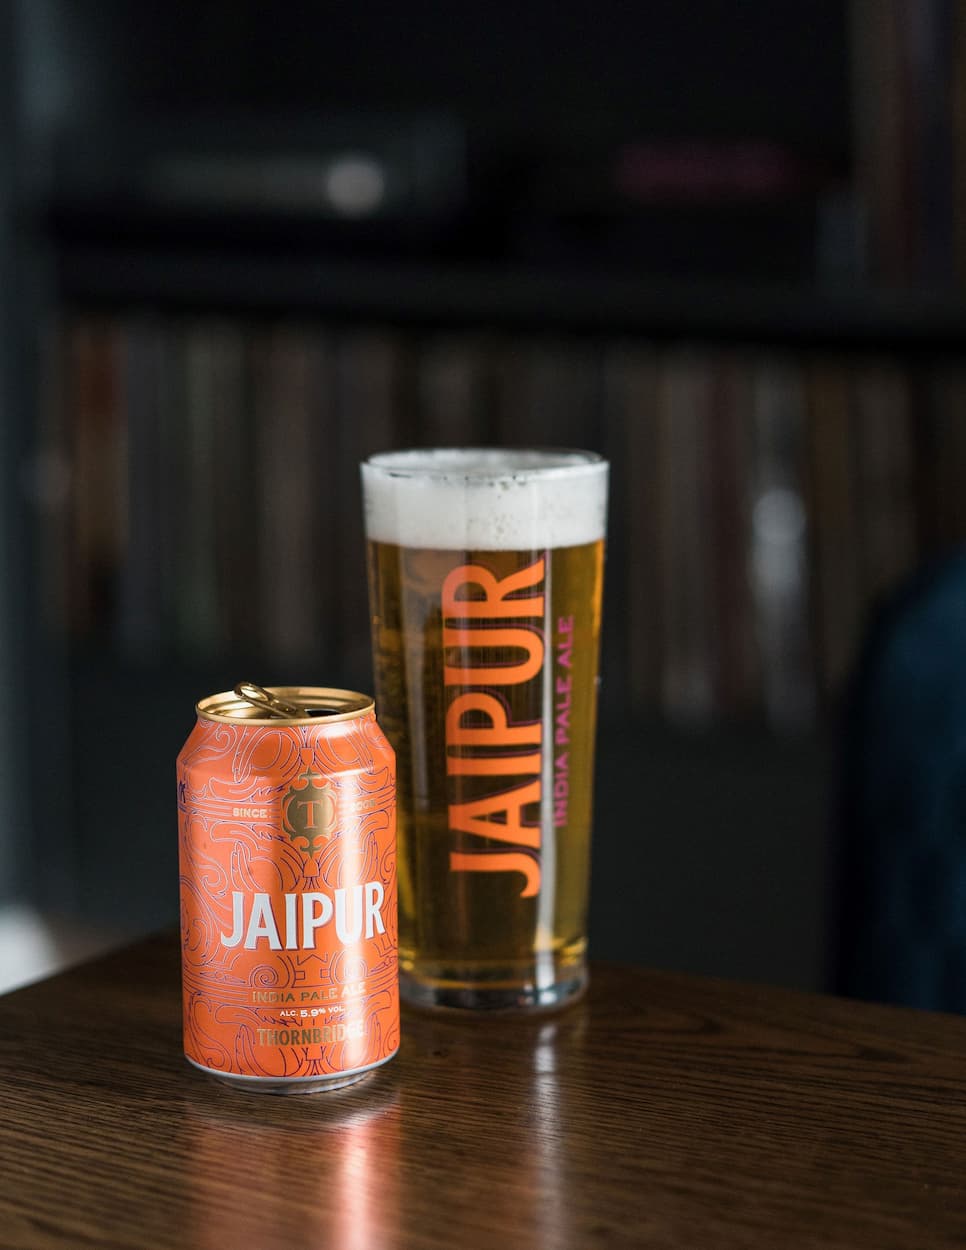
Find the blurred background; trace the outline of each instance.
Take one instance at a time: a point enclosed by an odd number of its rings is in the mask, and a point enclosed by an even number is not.
[[[966,781],[957,655],[966,637],[956,553],[966,533],[966,14],[956,0],[744,0],[449,5],[77,0],[2,0],[0,11],[0,932],[5,983],[177,918],[174,762],[200,697],[244,679],[371,687],[358,460],[373,450],[416,444],[558,444],[596,448],[613,460],[591,933],[592,956],[963,1009],[966,1001]]]

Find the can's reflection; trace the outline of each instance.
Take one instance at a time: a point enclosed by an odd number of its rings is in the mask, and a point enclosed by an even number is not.
[[[390,1082],[374,1077],[368,1084],[333,1093],[281,1099],[221,1089],[203,1105],[185,1105],[194,1165],[188,1181],[192,1198],[193,1244],[212,1250],[251,1244],[267,1250],[295,1245],[331,1245],[350,1250],[393,1245],[399,1225],[399,1167],[400,1111],[398,1089]]]
[[[583,1049],[588,1019],[584,1002],[551,1017],[486,1018],[480,1015],[406,1015],[400,1059],[364,1083],[336,1093],[274,1099],[206,1084],[185,1107],[184,1119],[192,1168],[186,1180],[191,1197],[191,1240],[207,1250],[242,1244],[260,1247],[333,1246],[343,1250],[389,1250],[419,1241],[429,1229],[448,1229],[456,1246],[462,1239],[520,1250],[571,1244],[580,1220],[578,1198],[586,1178],[568,1159],[567,1139],[594,1133],[598,1126],[581,1120],[568,1093],[594,1075]]]

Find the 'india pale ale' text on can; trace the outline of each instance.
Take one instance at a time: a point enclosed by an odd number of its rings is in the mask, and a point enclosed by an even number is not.
[[[395,757],[375,718],[373,700],[354,692],[318,687],[260,687],[243,682],[232,691],[208,697],[197,705],[198,720],[177,762],[184,1032],[185,1055],[192,1064],[222,1080],[261,1092],[300,1094],[348,1085],[395,1055],[399,1042],[395,836]]]

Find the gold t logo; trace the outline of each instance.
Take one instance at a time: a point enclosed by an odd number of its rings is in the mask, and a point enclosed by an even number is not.
[[[308,854],[315,854],[334,833],[337,822],[337,812],[333,788],[324,777],[306,771],[292,786],[282,803],[283,824],[286,832],[292,841]]]

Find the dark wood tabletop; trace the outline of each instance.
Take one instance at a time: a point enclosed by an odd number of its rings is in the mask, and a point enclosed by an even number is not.
[[[494,1018],[406,1013],[400,1055],[363,1082],[336,1093],[277,1099],[227,1088],[189,1067],[181,1055],[178,938],[165,934],[0,999],[0,1245],[6,1248],[314,1248],[346,1250],[563,1247],[867,1247],[876,1250],[966,1246],[966,1020],[619,966],[595,966],[586,999],[556,1014]]]

